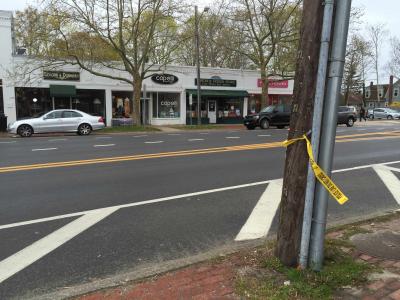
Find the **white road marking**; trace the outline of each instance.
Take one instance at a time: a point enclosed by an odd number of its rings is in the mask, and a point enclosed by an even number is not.
[[[113,137],[106,136],[102,137],[104,136],[100,137],[95,137],[95,139],[110,139]]]
[[[148,144],[152,144],[163,143],[163,141],[147,141],[144,143]]]
[[[114,144],[100,144],[96,145],[93,145],[93,147],[111,147],[116,145]]]
[[[207,132],[202,132],[204,133],[200,133],[200,135],[209,135],[209,133]]]
[[[178,195],[165,197],[156,199],[142,201],[119,205],[107,207],[105,208],[114,209],[118,209],[131,207],[145,205],[162,202],[185,198],[214,193],[244,188],[255,186],[268,184],[272,180],[266,180],[268,181],[263,181],[232,186],[207,190],[185,194]],[[4,225],[0,225],[0,230],[10,228],[39,223],[61,219],[77,216],[84,215],[99,209],[93,209],[95,210],[90,210],[72,213],[50,217],[37,219],[26,221],[13,223]]]
[[[204,139],[200,138],[194,138],[192,139],[188,139],[189,142],[196,141],[204,141]]]
[[[42,148],[32,149],[32,151],[48,151],[55,150],[59,149],[55,147],[53,148]]]
[[[227,137],[224,138],[228,139],[240,139],[240,137],[236,136],[231,136]]]
[[[282,188],[283,180],[279,179],[270,182],[244,225],[236,237],[234,241],[241,241],[245,240],[258,239],[264,237],[268,234],[277,210],[279,206],[281,199]]]
[[[147,136],[149,135],[139,135],[135,136],[131,136],[134,138],[148,137]]]
[[[65,138],[60,138],[56,139],[50,139],[47,141],[51,142],[62,141],[67,141],[67,139]]]
[[[358,131],[366,131],[368,129],[362,128],[360,129],[355,129]]]
[[[182,134],[176,133],[171,133],[167,135],[171,136],[179,136]]]
[[[399,205],[400,205],[400,180],[397,176],[393,174],[393,171],[398,172],[400,172],[400,169],[395,168],[391,167],[381,166],[374,166],[373,168],[388,189],[391,193]]]
[[[116,208],[118,209],[150,204],[178,199],[219,192],[230,190],[239,189],[254,186],[262,185],[270,183],[272,180],[263,181],[250,183],[233,186],[207,190],[185,194],[172,196],[150,200],[119,205],[107,207],[105,208]],[[43,218],[25,221],[2,225],[0,225],[0,230],[10,228],[33,224],[45,222],[55,220],[78,216],[83,215],[99,209],[90,210],[66,214]],[[339,173],[369,168],[376,166],[385,166],[393,164],[399,164],[400,160],[394,161],[377,164],[372,164],[342,169],[334,170],[333,173]]]
[[[117,210],[113,208],[105,208],[90,212],[55,231],[5,259],[0,262],[0,283],[22,270],[70,240],[79,234],[105,218]]]
[[[269,137],[272,135],[268,134],[259,134],[258,137]]]
[[[16,143],[16,141],[1,141],[0,144],[9,144]]]

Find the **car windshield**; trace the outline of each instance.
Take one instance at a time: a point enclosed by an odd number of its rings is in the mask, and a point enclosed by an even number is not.
[[[267,107],[266,107],[260,111],[264,113],[266,112],[269,113],[269,112],[273,112],[275,108],[275,106],[269,106]]]

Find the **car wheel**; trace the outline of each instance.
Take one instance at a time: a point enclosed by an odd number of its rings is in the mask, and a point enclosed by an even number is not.
[[[347,121],[346,126],[348,127],[352,127],[354,124],[354,119],[353,118],[349,118]]]
[[[253,126],[246,126],[248,130],[253,130],[256,128]]]
[[[33,133],[33,128],[29,125],[25,124],[18,126],[17,133],[22,137],[30,137]]]
[[[284,129],[286,127],[283,125],[278,125],[277,128],[280,129]]]
[[[78,130],[78,134],[81,135],[89,135],[91,133],[92,129],[90,125],[85,123],[80,125],[79,124]]]
[[[388,116],[387,117],[388,120],[393,120],[393,116],[390,115]]]
[[[270,125],[269,121],[266,119],[262,119],[260,123],[260,127],[263,129],[268,129]]]

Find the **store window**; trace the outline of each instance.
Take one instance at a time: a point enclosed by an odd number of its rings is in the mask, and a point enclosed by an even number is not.
[[[168,93],[156,92],[152,93],[153,111],[153,118],[180,118],[180,93]]]
[[[131,91],[112,91],[112,117],[115,118],[128,118],[130,117],[133,110],[133,92]]]
[[[399,93],[399,89],[394,89],[394,97],[398,97]]]
[[[254,114],[260,112],[261,108],[261,96],[259,95],[251,95],[248,101],[248,114]]]
[[[76,109],[87,113],[93,115],[105,117],[105,94],[104,90],[90,90],[84,89],[76,90],[76,95],[72,97],[58,96],[50,97],[50,90],[46,88],[29,88],[15,87],[17,114],[17,119],[32,117],[36,117],[54,109]]]
[[[226,98],[228,99],[220,99],[218,102],[218,118],[222,119],[223,118],[232,118],[230,119],[238,118],[242,117],[243,109],[243,100],[239,99],[230,99]]]

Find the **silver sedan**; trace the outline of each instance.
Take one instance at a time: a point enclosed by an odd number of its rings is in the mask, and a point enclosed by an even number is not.
[[[40,117],[20,120],[8,125],[8,133],[17,134],[23,137],[28,137],[35,133],[71,132],[76,132],[80,135],[89,135],[92,130],[98,130],[105,127],[103,117],[93,116],[78,110],[66,109],[61,110],[54,110],[47,113]]]

